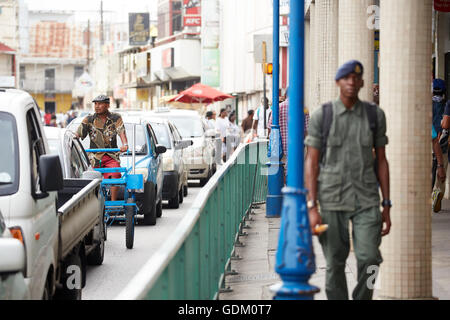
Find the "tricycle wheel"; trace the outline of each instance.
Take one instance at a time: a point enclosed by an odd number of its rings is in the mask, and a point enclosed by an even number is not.
[[[131,249],[133,248],[134,240],[134,210],[135,210],[134,206],[126,206],[125,214],[126,216],[126,245],[127,249]],[[134,199],[129,199],[128,198],[127,203],[134,203]]]

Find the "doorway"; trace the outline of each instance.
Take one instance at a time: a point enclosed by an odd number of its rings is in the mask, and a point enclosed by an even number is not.
[[[56,113],[56,103],[54,102],[45,102],[45,113]]]

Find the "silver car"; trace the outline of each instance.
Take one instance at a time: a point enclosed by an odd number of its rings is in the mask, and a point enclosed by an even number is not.
[[[159,144],[164,145],[167,149],[163,159],[164,182],[163,183],[163,199],[169,201],[169,208],[179,208],[179,203],[183,203],[183,197],[188,196],[188,169],[185,164],[183,156],[184,150],[193,144],[192,140],[183,140],[177,129],[171,122],[166,119],[151,117],[149,117],[148,120],[154,131]]]
[[[58,155],[61,161],[63,172],[63,177],[66,179],[92,179],[96,178],[101,179],[101,174],[97,172],[92,168],[88,157],[80,141],[75,136],[73,132],[69,130],[53,127],[44,127],[44,131],[48,141],[50,152]]]
[[[197,111],[187,110],[164,109],[152,112],[154,116],[167,119],[177,128],[183,139],[193,141],[193,145],[187,148],[184,153],[184,159],[189,171],[188,175],[188,179],[193,180],[200,180],[200,185],[203,186],[207,183],[209,179],[214,173],[216,169],[216,164],[214,160],[215,152],[215,148],[210,137],[207,134],[207,129],[201,117]]]

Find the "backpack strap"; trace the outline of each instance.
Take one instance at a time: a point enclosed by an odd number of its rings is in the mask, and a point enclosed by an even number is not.
[[[373,137],[373,147],[375,148],[376,137],[377,133],[378,126],[377,111],[377,105],[376,105],[372,103],[365,103],[366,112],[369,124],[370,130],[372,131]]]
[[[321,158],[320,163],[325,164],[326,157],[325,157],[327,145],[327,142],[332,123],[333,116],[332,101],[322,105],[322,142]]]

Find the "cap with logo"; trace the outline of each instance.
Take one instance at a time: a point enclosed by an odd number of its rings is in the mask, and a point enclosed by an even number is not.
[[[362,64],[362,63],[356,60],[350,60],[339,67],[336,74],[335,81],[337,81],[347,76],[352,73],[363,76],[364,68]]]

